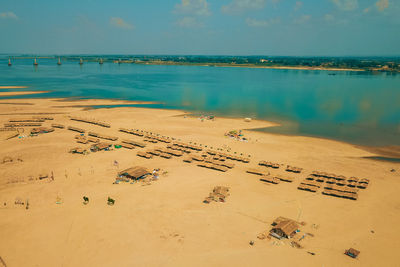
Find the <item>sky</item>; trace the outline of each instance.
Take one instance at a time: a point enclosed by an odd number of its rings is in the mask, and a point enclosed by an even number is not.
[[[254,55],[287,56],[400,56],[400,0],[213,0],[73,0],[65,1],[43,0],[0,0],[0,53],[59,54],[146,54],[199,55]]]

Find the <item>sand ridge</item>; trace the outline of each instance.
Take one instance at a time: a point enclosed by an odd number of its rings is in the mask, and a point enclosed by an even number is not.
[[[68,149],[77,146],[90,146],[75,143],[76,132],[56,128],[54,132],[33,137],[1,140],[0,160],[7,156],[17,160],[0,165],[0,256],[10,266],[227,266],[264,266],[268,264],[275,266],[380,266],[397,266],[396,252],[399,245],[398,227],[400,203],[398,195],[400,169],[398,164],[369,160],[362,157],[376,155],[352,145],[329,140],[306,137],[278,135],[242,130],[249,142],[240,142],[223,135],[230,130],[259,128],[274,125],[264,121],[245,122],[241,119],[218,118],[214,121],[187,116],[181,111],[125,107],[109,109],[84,109],[78,105],[110,103],[106,100],[60,101],[53,99],[17,99],[12,102],[29,103],[33,105],[0,105],[0,124],[7,123],[10,118],[23,118],[51,114],[54,120],[45,122],[44,126],[56,123],[123,138],[141,141],[141,138],[118,132],[119,127],[141,129],[176,138],[186,142],[195,142],[251,156],[251,163],[236,163],[234,168],[223,173],[182,162],[182,158],[165,159],[157,157],[148,160],[136,156],[137,151],[159,146],[150,144],[144,149],[117,149],[81,155],[69,154]],[[313,170],[371,179],[370,187],[361,192],[357,201],[343,199],[297,190],[298,184]],[[258,234],[270,228],[270,224],[278,215],[306,222],[307,231],[313,232],[314,237],[304,239],[304,249],[296,249],[283,242],[256,239]],[[247,168],[256,168],[260,159],[304,168],[301,174],[287,173],[283,169],[269,170],[272,174],[291,176],[295,182],[275,185],[260,182],[258,176],[246,173]],[[113,185],[118,171],[136,165],[163,170],[160,179],[148,185],[123,183]],[[225,203],[203,204],[203,199],[217,185],[230,187],[230,194]],[[111,125],[110,129],[70,120],[69,115],[105,121]],[[354,260],[342,254],[351,246],[361,251],[359,258]],[[29,209],[14,204],[16,197],[31,204]],[[54,179],[35,180],[42,173],[53,174]],[[108,206],[105,201],[109,196],[116,200],[115,206]],[[91,198],[88,205],[81,204],[83,195]],[[249,245],[250,239],[255,241],[254,247]],[[58,199],[63,204],[55,204]]]

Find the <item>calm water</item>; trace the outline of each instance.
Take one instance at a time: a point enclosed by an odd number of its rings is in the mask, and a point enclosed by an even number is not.
[[[48,97],[105,98],[162,102],[157,107],[180,109],[214,115],[249,117],[271,120],[284,123],[282,127],[276,127],[263,130],[278,133],[325,137],[365,145],[400,145],[400,75],[346,72],[285,70],[183,66],[161,66],[106,63],[102,66],[96,63],[85,63],[82,67],[76,62],[63,62],[63,66],[57,66],[54,59],[40,59],[38,68],[33,67],[32,60],[15,60],[13,67],[8,67],[6,60],[0,61],[0,85],[24,85],[29,86],[28,90],[52,90],[47,94],[28,96],[33,98]]]

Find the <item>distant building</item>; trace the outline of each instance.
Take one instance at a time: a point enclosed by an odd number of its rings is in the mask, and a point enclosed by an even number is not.
[[[270,61],[266,59],[260,59],[260,63],[266,63]]]

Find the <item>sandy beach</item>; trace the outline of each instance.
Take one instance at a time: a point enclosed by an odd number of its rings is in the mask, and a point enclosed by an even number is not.
[[[280,266],[398,266],[397,250],[400,246],[400,235],[397,231],[400,218],[400,200],[398,192],[400,185],[400,164],[363,158],[379,155],[350,144],[324,139],[263,133],[249,130],[275,125],[267,121],[221,118],[210,120],[191,116],[181,111],[126,107],[107,109],[90,109],[90,105],[126,104],[126,101],[108,100],[91,100],[73,101],[66,99],[2,99],[0,103],[0,139],[0,258],[9,266]],[[144,142],[144,138],[120,132],[118,128],[137,129],[170,137],[180,142],[201,144],[204,150],[212,149],[248,158],[249,163],[233,161],[234,167],[225,172],[199,167],[195,162],[185,163],[182,157],[162,158],[157,156],[147,159],[137,156],[137,152],[165,146],[168,144]],[[321,188],[315,193],[296,189],[312,171],[318,171],[369,179],[368,188],[359,190],[357,201],[324,195]],[[111,144],[120,143],[123,138],[145,143],[147,147],[134,149],[118,148],[81,155],[69,153],[70,148],[79,147],[89,149],[90,145],[77,143],[75,137],[78,133],[67,129],[68,126],[119,138]],[[279,215],[304,223],[296,235],[306,233],[306,237],[298,242],[302,248],[292,247],[290,240],[258,239],[258,234],[271,230],[271,224]],[[133,166],[141,166],[151,169],[159,169],[159,179],[147,183],[143,182],[114,184],[118,172]],[[55,128],[53,132],[29,136],[32,127],[18,127],[14,130],[3,126],[13,120],[24,120],[52,117],[41,123],[45,128],[55,124],[64,125],[64,129]],[[250,168],[257,168],[276,176],[288,177],[294,181],[273,184],[260,181],[260,176],[245,172]],[[230,194],[224,202],[202,203],[216,185],[230,187]],[[74,120],[70,117],[86,118],[110,124],[109,128]],[[233,130],[241,130],[247,141],[239,141],[224,134]],[[361,252],[356,260],[345,255],[344,250],[353,247]],[[278,170],[257,165],[263,160],[280,163]],[[303,168],[300,174],[285,171],[287,165]],[[107,205],[108,196],[115,200],[114,206]],[[83,205],[83,196],[89,197],[90,203]],[[18,136],[10,137],[14,131]]]
[[[41,94],[49,92],[50,91],[13,91],[11,92],[0,92],[0,97],[5,96],[11,96],[26,95]],[[10,87],[6,88],[9,89],[10,89]]]
[[[0,86],[0,89],[20,89],[27,88],[27,86]]]

